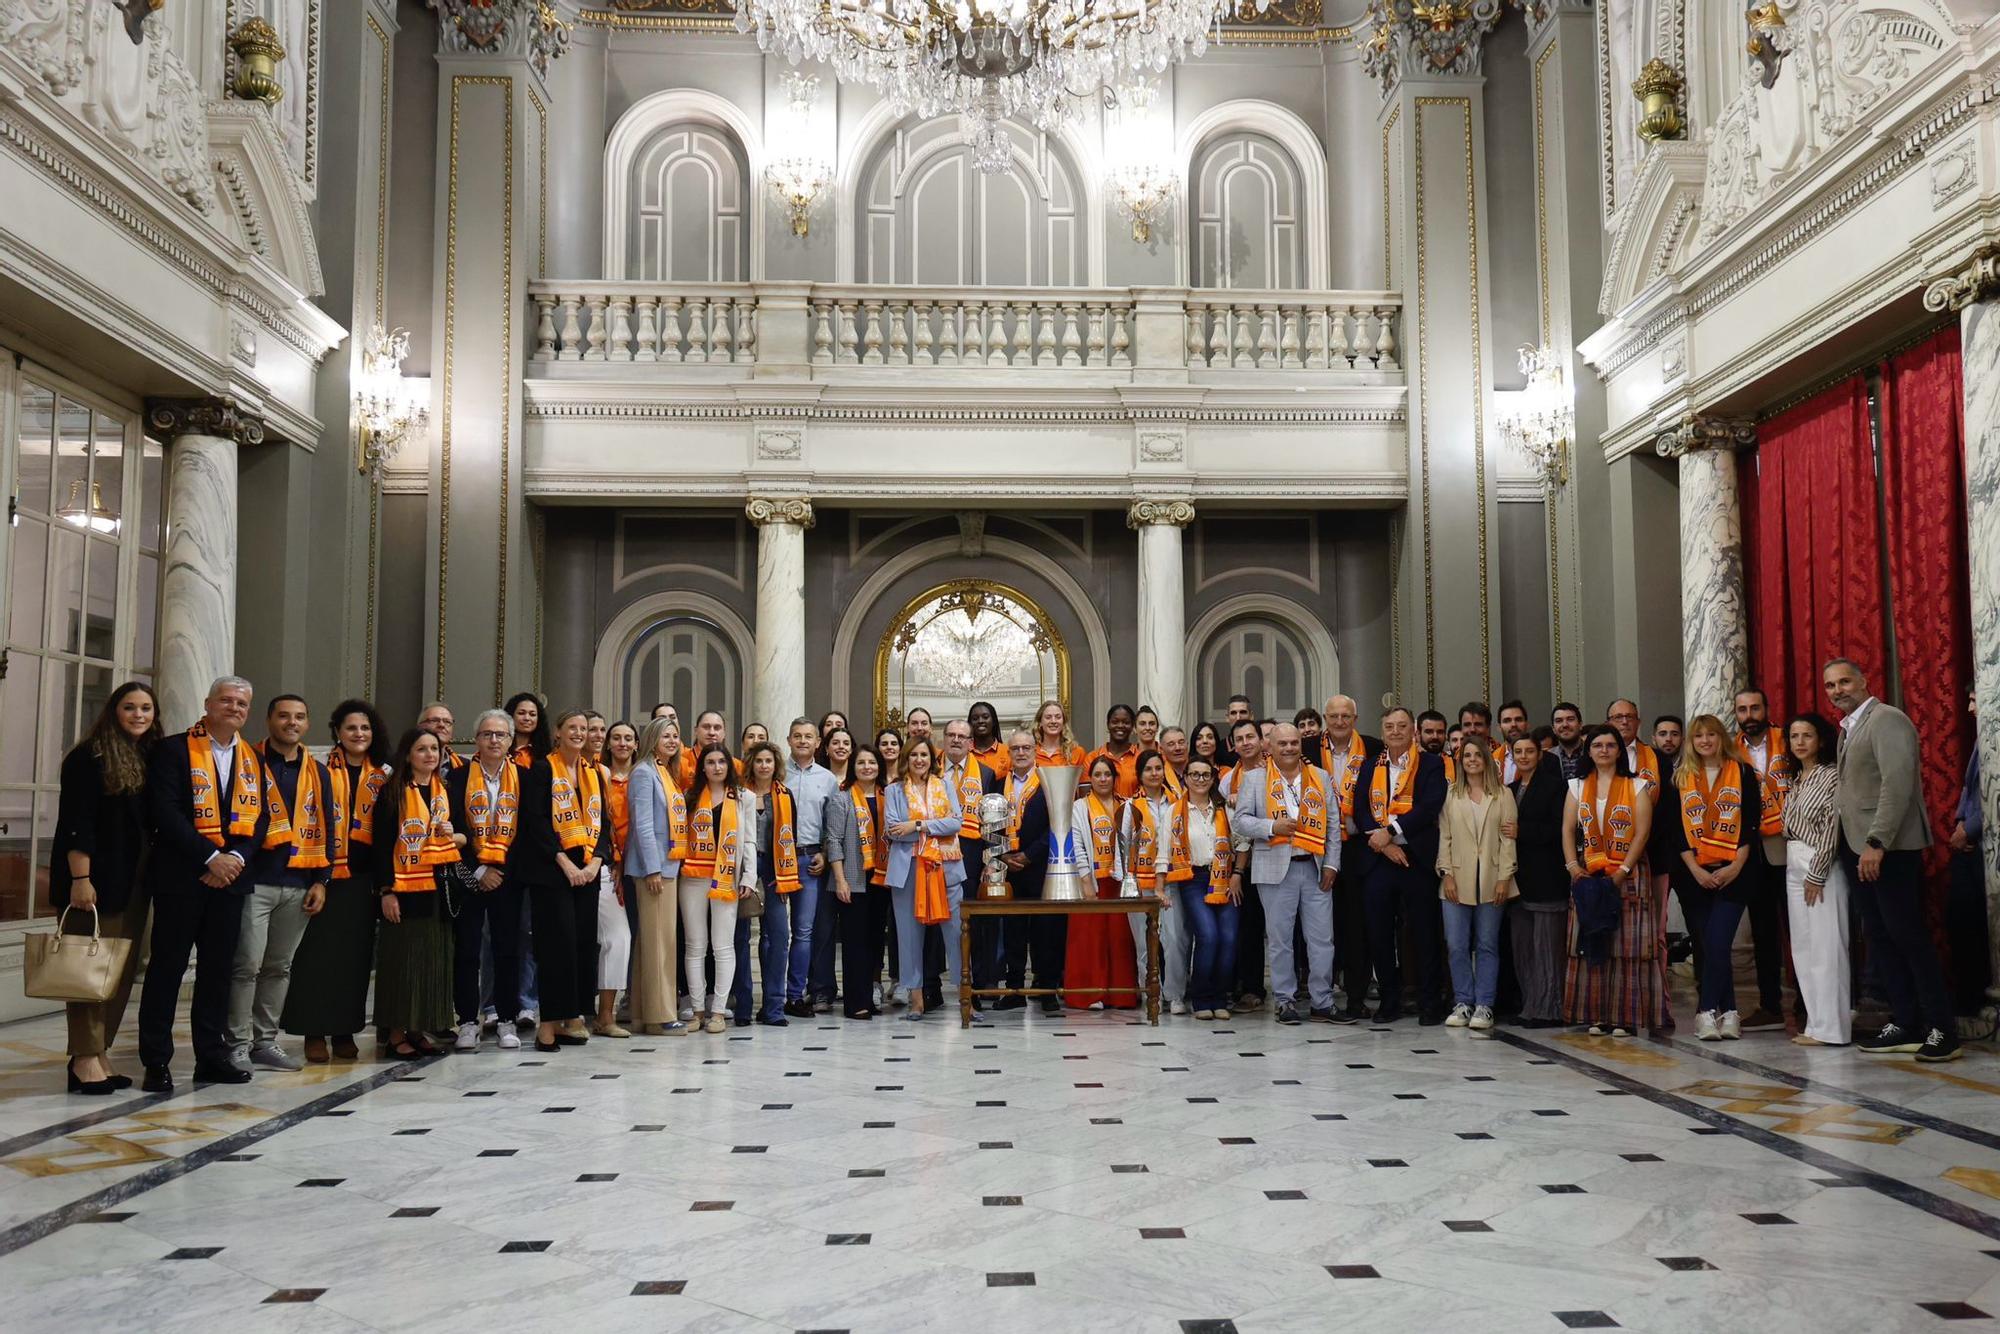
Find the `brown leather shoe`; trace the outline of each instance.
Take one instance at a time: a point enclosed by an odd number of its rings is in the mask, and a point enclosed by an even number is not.
[[[358,1047],[352,1035],[338,1035],[333,1038],[332,1045],[332,1051],[335,1058],[344,1061],[353,1061],[358,1059],[359,1054]]]
[[[327,1041],[324,1037],[308,1037],[303,1044],[303,1054],[306,1061],[313,1064],[325,1064],[330,1062],[331,1056]]]

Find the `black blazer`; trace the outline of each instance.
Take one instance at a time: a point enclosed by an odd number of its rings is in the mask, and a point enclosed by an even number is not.
[[[553,828],[552,791],[553,772],[547,756],[537,759],[521,774],[519,820],[516,835],[509,849],[505,872],[507,879],[527,887],[564,888],[570,887],[555,858],[562,850]],[[594,855],[602,861],[611,862],[610,814],[607,803]]]
[[[1413,783],[1411,811],[1397,818],[1407,846],[1407,853],[1411,866],[1434,874],[1439,843],[1438,823],[1449,786],[1445,777],[1442,756],[1418,750],[1418,769]],[[1364,838],[1378,828],[1367,795],[1377,767],[1384,763],[1385,751],[1378,751],[1365,760],[1356,781],[1354,805],[1357,834]],[[1364,875],[1385,859],[1364,844],[1356,872]]]
[[[153,836],[147,867],[147,884],[152,895],[218,892],[198,882],[209,860],[219,850],[194,827],[187,733],[178,733],[164,739],[155,747],[148,764],[148,806]],[[234,852],[242,858],[246,870],[226,891],[246,896],[252,886],[247,869],[267,830],[268,815],[261,801],[254,831],[249,837],[226,837],[222,851]],[[230,780],[236,782],[234,768]]]
[[[1020,850],[1027,862],[1022,869],[1008,871],[1007,880],[1017,895],[1033,898],[1040,895],[1045,881],[1048,861],[1050,828],[1046,791],[1038,785],[1022,808],[1019,836]]]
[[[69,903],[71,880],[67,855],[75,850],[91,859],[90,879],[97,893],[99,909],[106,914],[124,911],[143,864],[150,839],[145,788],[135,793],[114,795],[106,792],[102,767],[86,741],[69,751],[61,766],[58,816],[49,874],[50,900],[58,911]]]
[[[1517,785],[1517,862],[1516,883],[1524,902],[1567,902],[1570,886],[1562,843],[1562,829],[1568,790],[1559,765],[1544,756],[1528,783]]]
[[[1761,783],[1752,765],[1742,762],[1744,773],[1741,828],[1738,845],[1750,848],[1750,859],[1743,872],[1726,888],[1716,892],[1700,887],[1689,871],[1681,854],[1689,849],[1681,815],[1681,794],[1676,778],[1663,775],[1664,787],[1655,800],[1648,850],[1653,874],[1668,873],[1675,890],[1684,894],[1717,894],[1733,902],[1747,902],[1765,861],[1759,827],[1761,820]]]

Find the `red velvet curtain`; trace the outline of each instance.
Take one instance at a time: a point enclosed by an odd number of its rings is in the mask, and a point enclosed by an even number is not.
[[[1941,904],[1947,855],[1944,845],[1963,774],[1968,738],[1963,702],[1972,671],[1962,414],[1963,394],[1960,331],[1956,323],[1886,363],[1881,385],[1882,477],[1894,625],[1903,706],[1923,739],[1922,795],[1937,841],[1929,866],[1935,901]]]
[[[1756,455],[1745,464],[1746,551],[1752,608],[1752,680],[1767,693],[1774,719],[1807,709],[1828,710],[1819,682],[1821,665],[1836,654],[1854,657],[1879,680],[1885,663],[1880,571],[1880,533],[1865,381],[1857,374],[1760,425]]]

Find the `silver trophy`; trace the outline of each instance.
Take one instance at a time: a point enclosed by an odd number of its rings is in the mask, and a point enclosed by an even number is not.
[[[1073,766],[1052,766],[1039,769],[1040,784],[1047,802],[1049,823],[1049,853],[1042,897],[1044,901],[1079,902],[1095,898],[1096,884],[1086,831],[1084,845],[1079,849],[1073,825],[1073,813],[1079,770]]]
[[[1011,888],[1007,882],[1007,868],[1004,862],[1012,819],[1012,808],[1007,798],[999,793],[988,793],[980,798],[976,807],[982,836],[988,844],[983,853],[984,868],[978,896],[988,899],[1005,899],[1011,897]]]

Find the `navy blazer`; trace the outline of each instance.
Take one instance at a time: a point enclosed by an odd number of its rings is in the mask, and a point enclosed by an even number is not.
[[[1022,869],[1008,871],[1007,880],[1018,897],[1039,898],[1045,882],[1049,851],[1050,824],[1045,790],[1039,783],[1022,808],[1019,834],[1020,852],[1025,856],[1026,864]],[[994,790],[1005,794],[1008,777],[997,781]]]
[[[1439,843],[1438,823],[1448,790],[1442,756],[1417,750],[1418,767],[1412,790],[1412,810],[1396,819],[1403,834],[1411,866],[1434,875]],[[1377,768],[1386,763],[1386,748],[1365,760],[1356,781],[1354,802],[1357,833],[1363,840],[1377,828],[1368,799],[1369,788]],[[1364,842],[1355,874],[1365,874],[1385,860]]]
[[[220,850],[196,829],[193,818],[188,739],[185,732],[166,737],[155,747],[149,759],[147,793],[154,836],[147,868],[147,884],[152,895],[217,892],[199,882],[211,857],[221,850],[236,853],[244,862],[244,873],[225,891],[246,896],[252,886],[248,868],[267,831],[269,815],[261,799],[253,834],[241,837],[226,836]],[[237,781],[236,769],[231,770],[231,784]],[[227,800],[222,805],[226,829]]]

